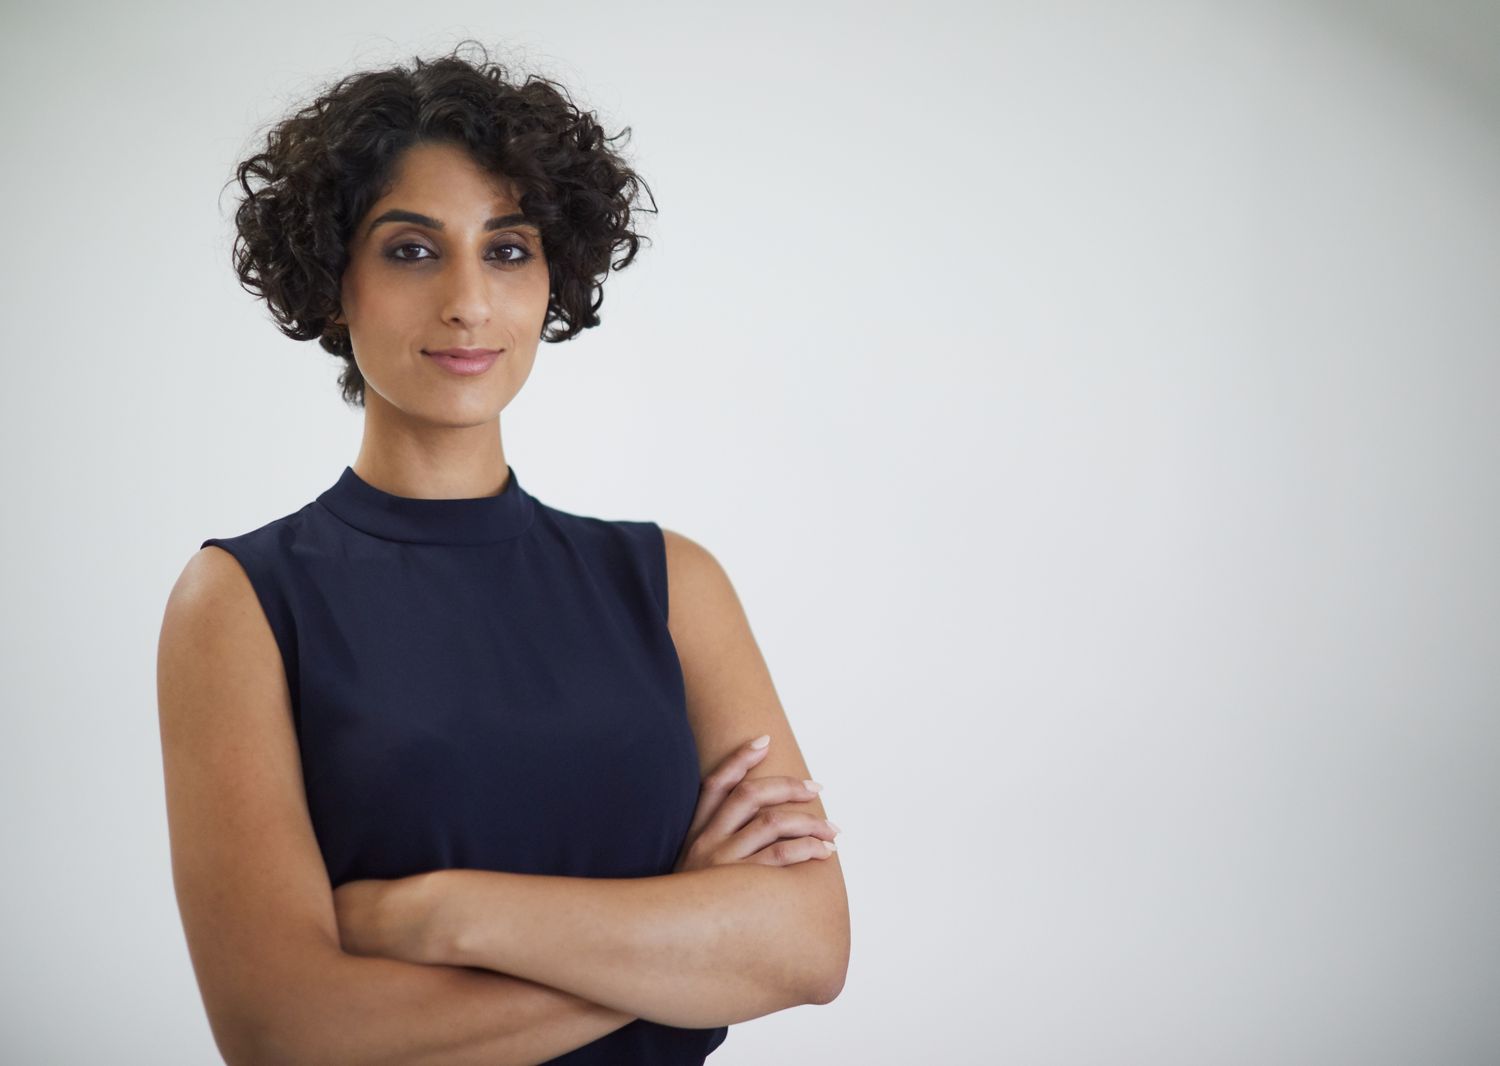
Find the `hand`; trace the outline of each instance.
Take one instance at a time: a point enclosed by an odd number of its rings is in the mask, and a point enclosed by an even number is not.
[[[333,891],[340,944],[345,953],[370,956],[377,955],[414,962],[426,962],[421,889],[423,875],[389,880],[365,879],[346,882]]]
[[[782,867],[811,859],[827,858],[835,849],[831,845],[836,832],[827,821],[806,809],[792,809],[789,804],[806,802],[818,795],[800,780],[788,777],[762,777],[746,780],[746,773],[761,762],[770,747],[755,748],[746,743],[727,757],[703,782],[699,802],[685,841],[674,866],[673,873],[744,862]]]

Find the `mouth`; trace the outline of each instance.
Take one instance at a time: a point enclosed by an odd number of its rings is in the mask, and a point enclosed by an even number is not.
[[[431,361],[449,372],[461,375],[470,376],[482,374],[496,362],[503,350],[476,348],[452,348],[437,350],[425,350],[424,353]]]
[[[433,356],[445,356],[453,358],[468,359],[490,357],[500,354],[501,350],[475,347],[457,347],[455,348],[424,350],[425,354]]]

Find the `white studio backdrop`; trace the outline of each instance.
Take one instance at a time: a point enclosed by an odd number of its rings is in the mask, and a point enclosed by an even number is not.
[[[520,69],[558,77],[627,144],[659,205],[637,264],[606,283],[602,327],[541,351],[532,379],[502,419],[507,455],[530,492],[565,511],[659,521],[708,545],[733,577],[840,838],[854,937],[842,997],[735,1026],[711,1063],[1342,1064],[1464,1064],[1500,1061],[1500,775],[1500,299],[1500,8],[1476,3],[656,4],[375,3],[8,6],[0,15],[5,161],[3,472],[4,939],[0,1056],[5,1062],[192,1064],[217,1061],[172,894],[155,700],[155,649],[166,593],[202,538],[237,534],[301,507],[355,456],[361,422],[338,398],[334,357],[284,338],[229,270],[231,171],[267,125],[332,77],[480,37]]]

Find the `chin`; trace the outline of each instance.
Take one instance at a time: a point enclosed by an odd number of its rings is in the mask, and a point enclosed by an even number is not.
[[[498,418],[505,405],[501,398],[491,395],[479,396],[475,389],[476,394],[457,401],[450,397],[446,401],[434,402],[429,409],[433,420],[455,428],[482,424],[493,421]]]

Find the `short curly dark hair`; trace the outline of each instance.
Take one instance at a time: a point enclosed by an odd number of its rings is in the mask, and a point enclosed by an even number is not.
[[[481,167],[510,179],[520,191],[520,209],[539,224],[550,277],[549,301],[541,340],[558,343],[598,324],[605,275],[629,265],[646,237],[632,230],[634,212],[657,210],[649,187],[611,145],[631,133],[629,126],[607,138],[593,113],[579,110],[562,84],[533,73],[517,84],[506,67],[491,59],[483,44],[470,38],[436,59],[414,58],[412,65],[350,74],[323,89],[316,99],[271,127],[262,150],[239,163],[228,185],[238,182],[243,194],[236,210],[232,263],[243,288],[265,300],[281,332],[296,340],[313,340],[346,362],[339,381],[345,403],[363,408],[366,383],[355,362],[347,327],[335,323],[352,230],[389,184],[397,158],[414,143],[449,143],[464,147]],[[643,187],[653,206],[637,207],[637,195]],[[471,44],[481,51],[477,62],[461,54]]]

